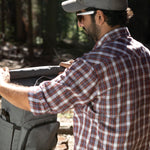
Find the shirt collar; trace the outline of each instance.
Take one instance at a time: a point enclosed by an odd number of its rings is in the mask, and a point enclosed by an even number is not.
[[[94,47],[96,48],[100,46],[104,43],[110,41],[112,41],[119,37],[127,36],[131,36],[129,31],[127,27],[120,27],[122,28],[118,28],[111,31],[107,33],[98,41]]]

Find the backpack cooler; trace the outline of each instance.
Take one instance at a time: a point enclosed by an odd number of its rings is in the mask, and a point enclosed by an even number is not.
[[[0,116],[0,150],[49,150],[53,149],[56,145],[57,141],[57,132],[59,128],[59,123],[57,120],[57,115],[47,114],[36,116],[34,116],[31,112],[27,111],[21,109],[16,107],[8,102],[3,98],[2,99],[2,106]],[[42,81],[49,80],[55,77],[58,73],[63,71],[63,68],[62,68],[58,66],[43,66],[41,67],[34,67],[23,69],[19,69],[10,71],[11,78],[11,82],[12,82],[27,86],[32,86],[36,84],[36,85],[42,82]]]

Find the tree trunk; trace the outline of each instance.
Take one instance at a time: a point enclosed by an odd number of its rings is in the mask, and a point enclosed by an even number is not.
[[[57,13],[56,9],[57,11],[57,1],[55,0],[46,0],[45,3],[46,10],[45,13],[46,11],[45,18],[45,29],[44,44],[45,50],[44,48],[44,53],[49,55],[50,60],[52,58],[54,53],[54,49],[56,46],[56,25]]]
[[[4,35],[5,33],[5,0],[1,0],[1,31]]]
[[[16,34],[17,32],[16,37],[16,39],[18,42],[22,42],[21,43],[26,41],[26,37],[25,26],[23,20],[22,5],[22,1],[20,0],[16,0]]]
[[[28,43],[29,53],[30,57],[34,57],[33,50],[33,32],[32,17],[32,0],[27,0],[28,8],[28,24],[29,22],[28,27]]]

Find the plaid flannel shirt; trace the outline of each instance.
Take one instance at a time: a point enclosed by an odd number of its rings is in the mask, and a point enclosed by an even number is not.
[[[83,55],[83,57],[76,59],[72,66],[54,79],[50,81],[46,81],[35,87],[31,87],[31,91],[29,93],[29,102],[31,107],[31,111],[36,115],[47,113],[60,113],[74,107],[74,119],[73,117],[74,129],[73,127],[75,141],[74,145],[74,149],[81,150],[149,150],[150,134],[150,51],[141,44],[132,38],[127,28],[125,27],[116,29],[108,33],[101,38],[90,52]]]

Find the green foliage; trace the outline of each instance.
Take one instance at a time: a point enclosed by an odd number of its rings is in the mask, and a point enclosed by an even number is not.
[[[6,25],[5,32],[5,40],[8,40],[12,42],[15,42],[14,36],[15,30],[14,26],[12,26],[6,22],[5,25]]]
[[[77,23],[76,14],[74,13],[70,13],[64,12],[64,11],[61,7],[61,2],[65,0],[61,0],[58,5],[58,9],[57,26],[58,30],[57,31],[57,40],[60,41],[64,39],[75,40],[73,41],[82,42],[87,42],[88,40],[84,32],[81,28],[78,28]]]
[[[87,36],[83,30],[84,29],[80,28],[79,29],[78,33],[79,41],[80,42],[82,43],[83,41],[84,43],[87,42],[88,42],[88,40]]]

